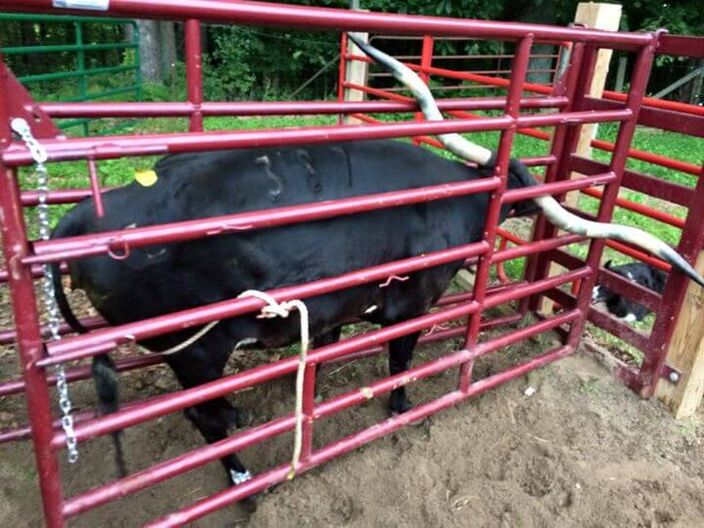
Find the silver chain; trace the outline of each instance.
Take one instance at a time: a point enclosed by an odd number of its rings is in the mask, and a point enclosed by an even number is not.
[[[35,163],[35,173],[37,180],[38,200],[37,213],[39,228],[39,236],[41,240],[49,240],[50,234],[49,208],[47,202],[49,189],[48,184],[48,173],[45,163],[48,158],[46,150],[33,136],[27,121],[21,118],[14,118],[11,123],[12,129],[21,137],[28,149]],[[55,371],[57,392],[59,397],[59,406],[62,414],[61,425],[65,434],[67,451],[67,458],[69,463],[75,463],[78,459],[79,455],[72,414],[72,405],[69,394],[66,373],[63,365],[58,364]],[[57,341],[61,339],[59,331],[60,327],[59,309],[56,301],[51,266],[44,264],[43,269],[42,289],[44,307],[48,315],[48,326],[52,340]]]

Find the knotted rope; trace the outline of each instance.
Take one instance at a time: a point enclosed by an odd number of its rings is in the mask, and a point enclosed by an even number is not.
[[[302,448],[303,406],[303,394],[304,376],[309,345],[309,313],[307,307],[303,301],[297,299],[279,303],[271,296],[263,292],[255,290],[247,290],[237,297],[255,297],[267,303],[262,309],[258,318],[273,318],[278,317],[287,318],[292,310],[298,310],[300,317],[300,329],[301,343],[296,380],[295,423],[294,446],[288,480],[294,479],[299,462]]]
[[[302,447],[303,405],[303,389],[306,361],[309,345],[309,312],[304,302],[296,299],[279,303],[272,296],[257,290],[247,290],[239,295],[238,298],[255,297],[267,303],[261,310],[257,318],[273,318],[278,317],[287,318],[293,310],[298,310],[300,317],[300,325],[301,347],[296,379],[295,423],[294,446],[290,471],[288,475],[289,480],[295,477],[296,469],[299,463]],[[221,320],[216,320],[208,324],[195,334],[183,342],[163,352],[163,355],[175,354],[196,342],[216,326]]]

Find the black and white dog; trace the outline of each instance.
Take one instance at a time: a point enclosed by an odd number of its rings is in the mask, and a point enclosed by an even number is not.
[[[641,321],[647,314],[649,310],[641,305],[624,297],[602,285],[598,285],[593,288],[592,295],[592,304],[604,302],[609,312],[628,322]],[[641,262],[634,262],[613,267],[611,261],[606,261],[605,268],[657,293],[662,293],[668,275],[661,270]]]

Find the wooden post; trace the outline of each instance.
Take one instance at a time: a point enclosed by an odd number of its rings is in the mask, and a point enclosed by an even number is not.
[[[670,407],[677,420],[688,417],[695,413],[704,396],[704,323],[704,289],[691,282],[687,289],[685,300],[677,320],[673,336],[670,342],[666,361],[669,366],[679,373],[679,378],[676,384],[662,378],[658,380],[655,393],[657,397]],[[704,252],[700,252],[697,262],[696,268],[700,273],[704,272]]]
[[[578,4],[574,22],[590,28],[612,31],[618,31],[623,7],[619,4],[584,2]],[[596,60],[595,69],[588,95],[592,97],[601,97],[604,90],[612,53],[611,49],[601,49]],[[581,126],[580,133],[575,154],[582,157],[591,158],[591,142],[596,136],[598,124],[587,124]],[[565,203],[570,206],[576,206],[580,191],[574,191],[566,195]],[[543,313],[551,313],[554,305],[550,299],[543,298],[541,309]],[[556,276],[561,268],[555,263],[551,263],[548,276]],[[580,177],[577,173],[571,173],[570,178]]]
[[[369,63],[354,60],[346,61],[345,81],[363,86],[367,86],[368,77]],[[360,101],[364,100],[366,96],[365,92],[359,90],[346,88],[344,92],[344,101]],[[364,53],[350,40],[348,40],[348,53],[352,55],[364,56]],[[364,42],[368,42],[369,38],[369,33],[360,33],[354,32],[353,35]],[[346,124],[359,124],[360,120],[346,115],[343,121]]]
[[[622,8],[621,4],[591,3],[578,3],[575,19],[575,23],[583,24],[585,27],[611,31],[617,31],[620,23]],[[601,49],[598,54],[593,78],[588,93],[590,97],[602,97],[613,51],[609,49]],[[598,128],[597,124],[582,125],[576,152],[579,156],[591,157],[591,142],[595,137]],[[578,196],[578,190],[568,195],[567,203],[575,206]]]

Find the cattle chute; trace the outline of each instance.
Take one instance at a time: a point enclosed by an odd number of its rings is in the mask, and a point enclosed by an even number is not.
[[[536,190],[505,191],[505,173],[446,192],[493,192],[489,218],[495,218],[502,203],[528,198],[534,193],[557,194],[599,183],[607,184],[598,220],[605,221],[610,217],[659,34],[600,33],[581,29],[366,13],[261,3],[210,2],[195,0],[178,3],[113,0],[97,15],[184,19],[188,44],[189,101],[169,103],[35,104],[5,75],[0,82],[0,113],[3,175],[0,190],[6,263],[11,267],[6,277],[11,286],[24,379],[11,387],[13,391],[26,387],[47,524],[59,527],[75,515],[194,468],[259,441],[293,430],[292,414],[183,455],[73,497],[63,497],[56,458],[66,439],[52,424],[46,367],[110,351],[127,337],[141,338],[175,330],[185,323],[198,324],[258,311],[264,305],[255,299],[237,299],[114,328],[103,328],[41,347],[42,333],[33,291],[33,275],[39,274],[36,265],[101,254],[119,257],[131,248],[207,236],[218,230],[265,227],[277,213],[277,221],[295,222],[373,207],[374,198],[345,200],[318,208],[305,205],[294,211],[253,212],[245,218],[194,220],[182,225],[131,229],[83,239],[28,243],[21,207],[35,198],[17,187],[17,168],[34,161],[28,151],[10,137],[9,118],[26,116],[51,161],[84,160],[94,163],[118,157],[310,142],[408,136],[493,129],[502,131],[498,157],[507,161],[516,127],[556,126],[545,185]],[[203,133],[203,116],[236,113],[349,113],[385,110],[416,110],[413,105],[378,103],[212,103],[200,101],[199,20],[349,31],[362,30],[498,38],[517,42],[518,52],[507,97],[480,104],[504,111],[502,116],[444,122],[407,122],[369,126],[313,127],[301,130]],[[603,242],[593,241],[585,265],[558,276],[492,288],[478,280],[474,290],[443,301],[450,308],[310,352],[310,365],[377,351],[380,342],[459,318],[469,318],[467,327],[430,334],[429,338],[465,335],[465,344],[456,352],[413,368],[405,374],[377,380],[364,388],[315,404],[309,378],[304,410],[311,426],[304,431],[302,470],[310,469],[420,418],[443,409],[571,353],[578,343]],[[581,239],[575,235],[539,238],[519,248],[495,251],[496,224],[486,224],[487,237],[482,242],[388,263],[369,269],[271,292],[279,302],[358,284],[360,280],[378,281],[459,258],[478,259],[478,276],[487,277],[490,265],[511,258],[550,251]],[[449,368],[461,369],[458,390],[331,444],[313,450],[312,439],[315,421],[415,380],[426,378]],[[295,371],[296,359],[284,359],[255,371],[238,373],[203,386],[128,405],[110,417],[81,419],[75,429],[79,443],[188,407],[197,401],[231,393]],[[114,137],[57,139],[50,117],[114,115],[181,115],[190,118],[189,133]],[[639,57],[626,103],[596,111],[584,111],[584,93],[599,46],[632,51]],[[479,328],[504,324],[522,318],[521,312],[487,322],[480,319],[486,309],[553,290],[577,280],[583,281],[575,303],[564,312],[488,341],[479,342]],[[559,176],[568,170],[577,122],[621,122],[620,135],[607,171],[576,182],[561,181]],[[555,93],[536,102],[521,99],[524,67],[533,41],[573,41],[571,66]],[[565,334],[562,344],[510,370],[474,382],[470,376],[475,359],[540,332],[563,327]],[[200,501],[153,524],[163,526],[183,524],[286,479],[289,467],[285,464],[260,473],[251,480]],[[71,12],[51,7],[51,1],[37,0],[9,2],[7,8],[55,13]],[[419,192],[401,191],[387,200],[429,200]],[[132,357],[117,364],[123,370],[159,360],[157,356],[139,361]],[[560,108],[560,113],[522,114],[522,102],[528,107]],[[81,193],[49,193],[50,204],[74,198]],[[85,367],[68,370],[68,380],[85,378]],[[467,109],[478,103],[471,101],[451,103]]]

